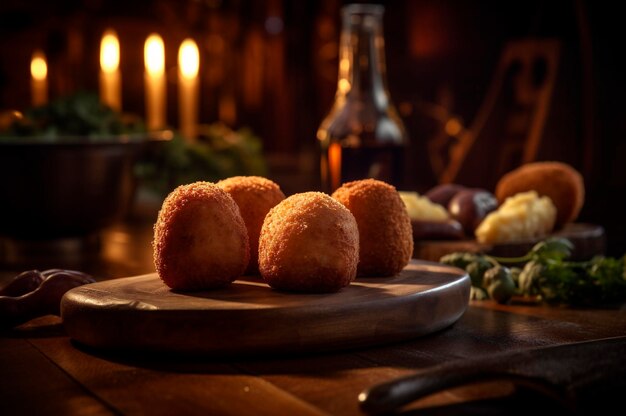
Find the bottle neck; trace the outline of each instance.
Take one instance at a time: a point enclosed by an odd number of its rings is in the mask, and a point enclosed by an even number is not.
[[[386,81],[386,73],[384,49],[384,39],[382,31],[382,12],[354,11],[344,10],[339,56],[339,72],[337,92],[337,99],[343,98],[348,100],[371,101],[379,109],[385,109],[389,103]]]

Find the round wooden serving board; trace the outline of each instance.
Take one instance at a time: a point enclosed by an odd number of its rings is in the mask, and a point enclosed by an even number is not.
[[[62,301],[61,310],[64,325],[70,337],[81,343],[98,348],[129,351],[145,351],[244,356],[264,354],[324,351],[388,343],[424,335],[447,327],[460,318],[468,306],[470,283],[468,276],[461,270],[439,264],[412,260],[398,276],[383,278],[360,278],[339,292],[330,294],[297,294],[274,291],[259,278],[242,278],[225,289],[188,293],[176,293],[163,284],[156,274],[105,281],[76,288],[66,293]]]

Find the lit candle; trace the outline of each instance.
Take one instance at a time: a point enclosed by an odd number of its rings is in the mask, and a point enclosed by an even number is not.
[[[34,107],[44,105],[47,103],[48,97],[47,72],[47,65],[45,57],[42,51],[36,50],[33,54],[30,66],[31,76],[31,82],[32,104]]]
[[[166,96],[165,61],[164,43],[161,37],[157,34],[151,34],[147,39],[144,46],[145,78],[145,90],[146,122],[149,130],[157,130],[163,128],[167,124],[165,120],[166,116]]]
[[[103,35],[101,42],[100,55],[100,64],[101,68],[100,75],[100,97],[102,102],[117,111],[121,111],[121,77],[119,68],[120,56],[120,45],[116,33],[111,30],[107,30]]]
[[[195,140],[197,132],[198,102],[198,82],[199,60],[199,51],[195,42],[190,39],[185,39],[180,46],[178,57],[179,73],[179,106],[180,128],[182,135],[191,141]]]

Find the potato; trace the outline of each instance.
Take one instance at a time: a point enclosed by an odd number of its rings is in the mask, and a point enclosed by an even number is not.
[[[434,203],[424,196],[421,196],[415,192],[398,191],[398,193],[406,207],[408,213],[411,220],[420,221],[445,222],[449,220],[450,216],[446,208],[443,206]]]
[[[464,235],[462,227],[458,221],[451,219],[443,221],[432,221],[412,220],[411,222],[414,240],[417,242],[423,240],[457,240],[462,239]]]
[[[434,203],[447,207],[450,201],[454,196],[454,195],[462,190],[466,189],[464,186],[456,184],[443,184],[434,187],[430,190],[424,195]]]
[[[498,202],[495,196],[486,190],[477,188],[462,190],[455,194],[448,204],[448,210],[452,217],[458,221],[462,226],[466,234],[470,236],[474,236],[474,231],[486,216],[498,207]]]
[[[555,222],[557,210],[549,197],[545,196],[540,197],[535,191],[527,191],[507,198],[497,210],[489,214],[478,227],[475,232],[477,241],[484,244],[492,244],[516,242],[546,236],[553,230]]]

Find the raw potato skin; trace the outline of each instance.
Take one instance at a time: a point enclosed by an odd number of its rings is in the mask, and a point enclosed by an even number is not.
[[[360,253],[357,275],[362,276],[392,276],[398,274],[408,263],[412,255],[414,246],[411,222],[406,209],[398,193],[394,187],[384,182],[372,179],[367,179],[358,181],[348,182],[334,192],[332,196],[348,208],[357,220],[360,238]]]
[[[215,185],[207,182],[197,182],[187,185],[179,186],[166,198],[159,213],[154,229],[153,251],[155,267],[160,278],[172,289],[183,291],[191,291],[217,288],[226,286],[243,274],[249,260],[249,246],[247,232],[237,205],[230,195]]]
[[[431,200],[434,203],[447,207],[451,199],[459,192],[467,188],[463,186],[458,184],[442,184],[434,187],[427,192],[424,196]]]
[[[261,231],[259,243],[259,267],[262,277],[272,288],[287,291],[318,293],[335,292],[350,284],[356,276],[359,248],[359,238],[357,224],[352,214],[342,205],[326,194],[318,192],[308,192],[293,195],[272,208],[266,217]]]
[[[585,191],[583,179],[579,172],[569,165],[559,162],[535,162],[526,164],[504,175],[499,181],[496,186],[495,194],[499,202],[503,203],[506,198],[525,191],[534,190],[541,196],[548,196],[552,201],[557,209],[556,228],[560,228],[566,224],[573,221],[577,218],[584,203]]]
[[[246,227],[250,246],[250,260],[245,274],[259,274],[258,261],[258,247],[260,233],[265,217],[270,209],[286,198],[277,183],[265,178],[256,176],[236,176],[218,182],[217,186],[230,194],[237,204]]]

